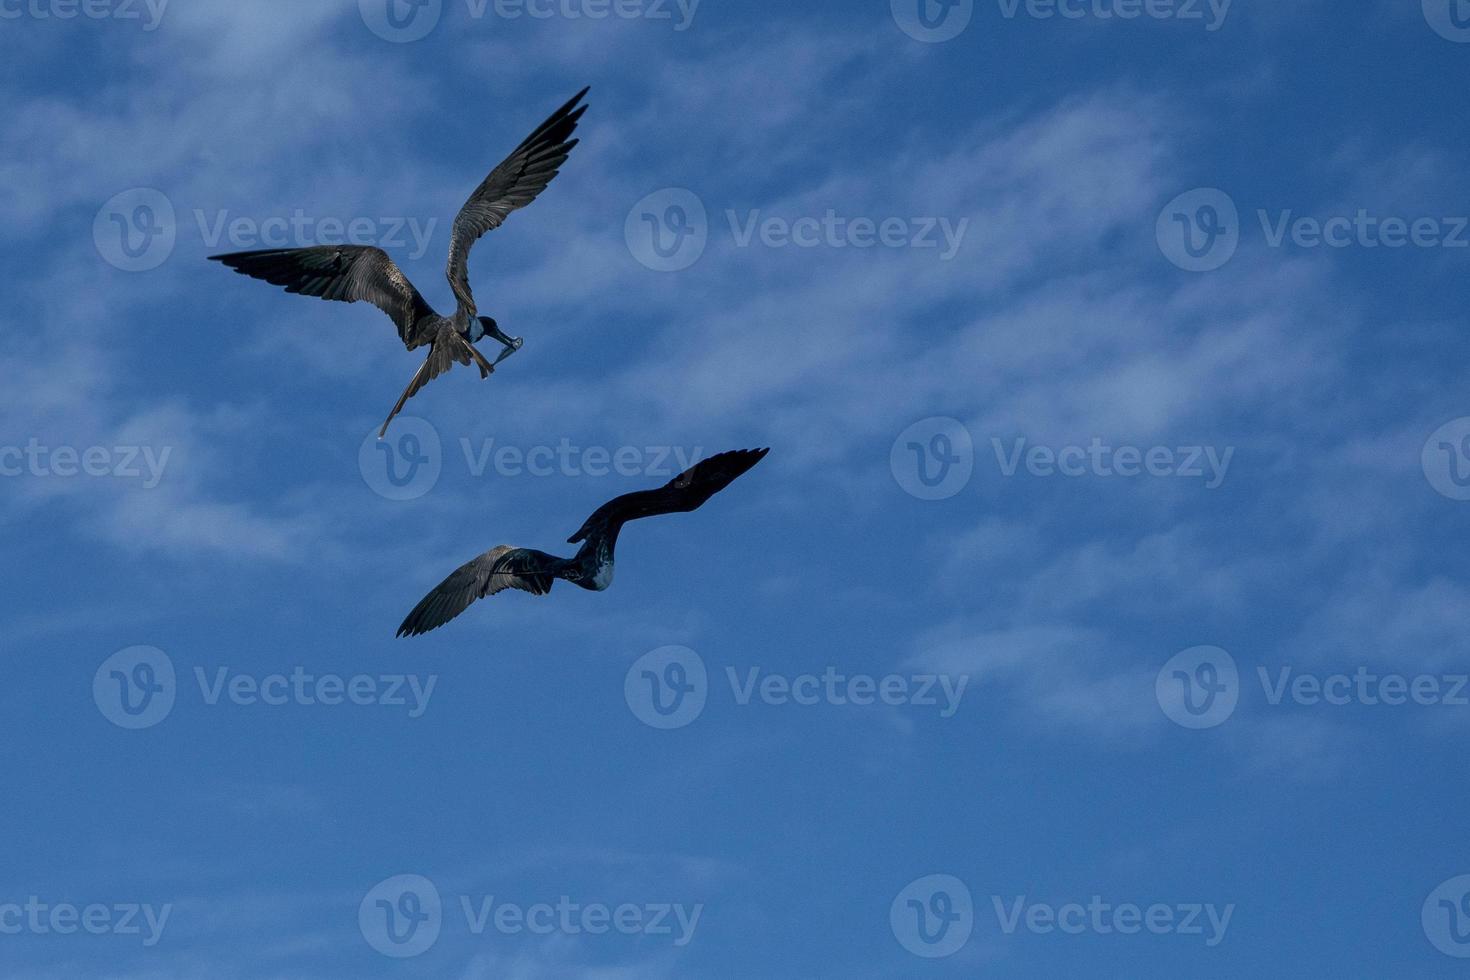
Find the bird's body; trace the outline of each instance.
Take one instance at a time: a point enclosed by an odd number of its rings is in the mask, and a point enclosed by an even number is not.
[[[475,190],[453,223],[446,274],[457,301],[453,316],[438,315],[383,249],[374,246],[348,245],[250,251],[210,256],[238,272],[281,286],[289,292],[346,302],[368,301],[390,315],[407,350],[428,346],[430,351],[379,432],[380,438],[408,399],[455,364],[478,365],[482,378],[490,376],[499,362],[522,347],[523,339],[503,334],[493,317],[479,316],[468,280],[468,255],[476,240],[500,225],[509,213],[530,203],[547,186],[578,141],[570,137],[587,106],[578,104],[587,92],[585,88],[528,136]],[[488,360],[473,345],[488,335],[504,346],[494,363]]]
[[[582,544],[573,558],[564,558],[533,549],[500,545],[460,567],[424,598],[399,627],[398,636],[421,635],[447,623],[478,599],[512,588],[538,595],[548,594],[557,578],[591,591],[603,591],[611,585],[614,574],[616,542],[625,522],[661,514],[693,511],[765,457],[768,449],[727,451],[700,462],[660,488],[621,495],[598,508],[567,541]]]

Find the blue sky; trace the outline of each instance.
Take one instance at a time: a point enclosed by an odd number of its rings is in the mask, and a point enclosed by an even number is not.
[[[10,682],[0,689],[0,977],[516,977],[1461,976],[1470,947],[1470,837],[1463,750],[1469,711],[1470,357],[1466,173],[1470,7],[1464,0],[973,2],[511,1],[278,3],[0,0],[0,199],[7,292],[0,314],[0,529],[10,569],[0,613]],[[581,143],[547,193],[477,245],[470,266],[479,305],[527,343],[489,382],[461,369],[423,390],[380,450],[370,437],[415,367],[377,310],[292,298],[204,260],[217,251],[360,238],[385,245],[434,305],[451,307],[442,271],[452,215],[485,173],[554,107],[590,83]],[[606,498],[667,480],[685,459],[759,445],[771,456],[700,511],[630,526],[611,591],[494,596],[427,638],[394,640],[401,618],[448,570],[500,542],[553,550]]]

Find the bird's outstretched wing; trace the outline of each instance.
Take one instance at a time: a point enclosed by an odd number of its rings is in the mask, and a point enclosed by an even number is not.
[[[283,250],[248,251],[210,256],[211,260],[218,261],[242,274],[284,287],[287,292],[345,302],[367,301],[386,312],[397,326],[400,338],[411,351],[426,339],[420,336],[420,322],[435,317],[433,310],[385,251],[373,246],[340,245]]]
[[[693,511],[750,469],[766,456],[770,449],[726,451],[699,462],[660,488],[626,494],[609,501],[592,514],[578,531],[568,539],[569,543],[579,543],[596,527],[620,524],[629,520],[669,513]]]
[[[474,302],[468,280],[467,262],[469,251],[481,236],[502,224],[509,213],[530,203],[552,180],[578,141],[570,138],[587,106],[578,104],[589,89],[584,88],[531,133],[501,164],[494,168],[461,209],[453,224],[446,275],[461,306],[474,311]]]
[[[398,637],[422,635],[452,620],[478,599],[512,588],[538,595],[548,594],[554,581],[553,568],[559,559],[541,552],[507,546],[499,546],[460,567],[424,598],[407,617],[397,632]]]

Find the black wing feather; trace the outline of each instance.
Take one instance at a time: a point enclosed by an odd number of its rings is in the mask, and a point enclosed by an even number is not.
[[[421,635],[439,627],[456,617],[478,599],[512,588],[538,595],[548,594],[554,581],[553,566],[559,559],[530,549],[499,546],[460,567],[420,601],[397,631],[399,637]]]
[[[770,452],[768,448],[752,450],[739,450],[724,452],[695,464],[661,488],[622,495],[603,505],[591,515],[578,531],[568,539],[569,543],[579,543],[597,526],[624,522],[628,520],[669,513],[693,511],[761,461]]]
[[[287,292],[349,303],[366,300],[386,312],[397,326],[400,338],[410,350],[420,344],[420,323],[437,315],[385,251],[373,246],[342,245],[283,250],[262,250],[223,254],[208,257],[244,275],[284,287]]]
[[[454,293],[462,306],[474,310],[474,302],[468,280],[467,260],[469,252],[478,239],[504,222],[509,213],[532,202],[557,174],[578,140],[570,138],[587,106],[578,104],[588,91],[586,87],[539,126],[489,174],[467,201],[454,221],[446,273]]]

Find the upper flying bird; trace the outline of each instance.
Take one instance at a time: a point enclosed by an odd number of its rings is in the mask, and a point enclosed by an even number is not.
[[[210,256],[240,273],[285,287],[287,292],[347,302],[368,301],[386,312],[397,326],[399,337],[410,351],[428,344],[430,351],[379,431],[379,439],[410,397],[455,364],[477,364],[485,379],[499,362],[522,346],[523,339],[503,334],[494,318],[478,315],[468,279],[467,255],[480,236],[502,224],[510,212],[530,204],[555,176],[578,140],[570,138],[587,106],[578,104],[588,91],[586,87],[539,126],[487,176],[465,204],[453,223],[446,274],[458,304],[454,316],[444,317],[435,312],[388,255],[376,246],[328,245],[294,249],[249,251]],[[501,343],[504,349],[492,364],[473,345],[487,335]]]
[[[557,577],[588,590],[601,591],[609,587],[613,579],[615,543],[625,521],[668,513],[694,511],[765,457],[769,449],[727,451],[700,462],[660,488],[621,495],[598,508],[567,542],[584,544],[571,560],[530,549],[499,546],[460,567],[422,600],[407,617],[397,632],[398,637],[422,635],[447,623],[478,599],[512,587],[540,596],[548,593]]]

